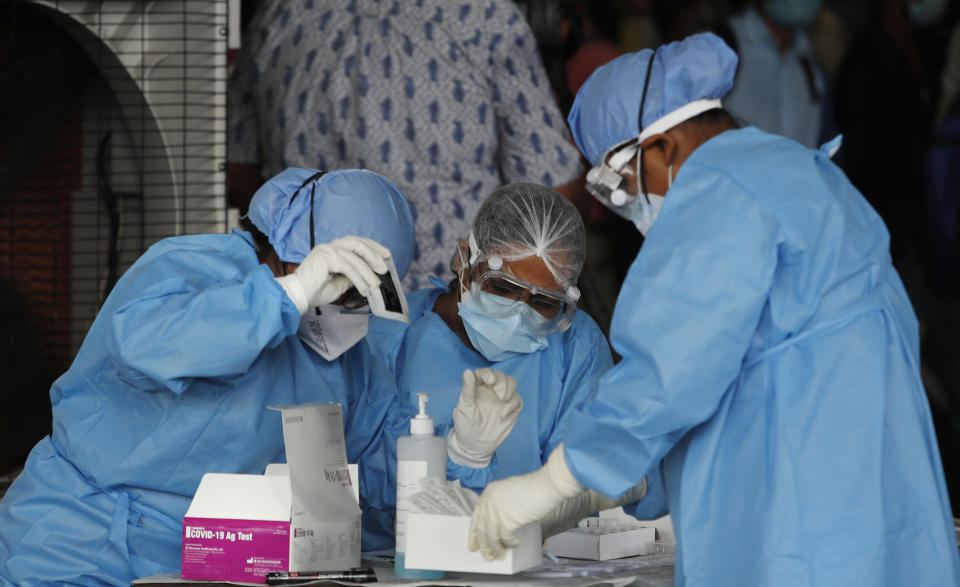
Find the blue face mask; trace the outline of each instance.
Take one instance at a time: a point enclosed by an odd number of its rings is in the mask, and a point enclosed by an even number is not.
[[[822,0],[767,0],[762,5],[763,11],[772,21],[783,27],[791,29],[802,29],[813,23],[822,5]]]
[[[942,17],[948,4],[947,0],[909,0],[907,4],[908,17],[913,24],[922,27],[931,26],[937,23]]]
[[[548,346],[547,336],[532,334],[539,326],[541,330],[547,320],[523,302],[511,300],[482,291],[468,291],[463,293],[458,304],[459,314],[464,324],[468,337],[475,349],[491,362],[498,362],[517,355],[535,352]],[[483,304],[495,304],[510,310],[509,315],[501,318],[495,318],[484,312],[476,296],[483,297]]]

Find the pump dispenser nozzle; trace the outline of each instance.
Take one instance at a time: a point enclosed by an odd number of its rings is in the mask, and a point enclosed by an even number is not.
[[[429,394],[425,392],[417,393],[419,406],[419,411],[418,415],[411,419],[410,429],[412,435],[434,435],[434,420],[428,416],[426,409],[426,405],[429,400]]]

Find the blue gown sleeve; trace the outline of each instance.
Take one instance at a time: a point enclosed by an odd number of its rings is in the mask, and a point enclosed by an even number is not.
[[[579,404],[595,395],[599,379],[614,366],[609,345],[601,330],[588,315],[581,313],[577,317],[578,329],[565,354],[566,370],[558,408],[553,422],[544,422],[541,426],[547,426],[546,442],[541,449],[541,462],[545,463],[551,452],[564,438],[569,418]]]
[[[462,486],[469,488],[481,494],[485,486],[495,480],[494,472],[496,471],[498,460],[495,452],[489,464],[485,467],[479,468],[475,468],[464,465],[457,464],[448,457],[447,462],[447,480],[459,480]],[[449,426],[443,434],[444,438],[449,432]]]
[[[365,340],[374,356],[378,357],[396,378],[397,371],[397,357],[403,342],[405,333],[409,325],[397,321],[371,315],[368,331]],[[412,317],[411,322],[416,319]]]
[[[394,507],[396,490],[396,455],[398,438],[409,434],[409,421],[417,412],[401,399],[392,375],[379,358],[370,353],[361,341],[355,354],[351,349],[348,362],[343,366],[348,372],[350,410],[345,425],[349,461],[360,464],[361,490],[366,501],[376,507]]]
[[[265,348],[275,348],[286,337],[296,332],[300,321],[299,313],[265,265],[258,265],[245,274],[234,261],[220,253],[197,250],[172,250],[137,265],[130,269],[113,294],[119,296],[112,318],[111,336],[108,345],[119,371],[130,370],[175,393],[182,393],[193,379],[231,376],[245,373]]]
[[[663,472],[663,465],[662,461],[646,474],[647,486],[647,491],[643,499],[623,506],[624,512],[640,520],[654,520],[666,515],[669,511]]]
[[[344,356],[344,368],[347,379],[350,408],[345,426],[345,438],[348,460],[359,464],[361,505],[363,512],[364,550],[376,550],[393,547],[393,522],[396,507],[397,439],[409,434],[409,421],[417,411],[402,400],[391,373],[381,359],[371,352],[366,341],[362,341]]]
[[[581,484],[610,496],[619,496],[645,476],[690,429],[710,418],[739,376],[742,360],[757,330],[778,263],[791,261],[778,258],[781,227],[772,214],[742,187],[719,170],[692,165],[683,167],[619,293],[610,338],[622,361],[600,380],[595,399],[583,404],[570,419],[565,440],[566,461]]]

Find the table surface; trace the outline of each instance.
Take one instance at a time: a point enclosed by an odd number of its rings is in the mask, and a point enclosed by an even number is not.
[[[556,563],[545,560],[542,565],[514,575],[497,575],[448,572],[443,579],[425,581],[397,579],[394,575],[392,563],[385,559],[373,558],[363,558],[363,564],[374,569],[378,578],[378,582],[365,584],[382,587],[457,586],[485,587],[489,586],[518,585],[534,587],[558,586],[575,587],[588,587],[597,585],[643,587],[672,587],[674,583],[674,554],[653,554],[608,561],[589,561],[569,559],[561,559]],[[134,581],[134,587],[163,587],[171,585],[207,587],[211,585],[259,585],[252,583],[233,583],[210,581],[190,581],[181,579],[176,575],[160,575]],[[359,585],[350,583],[329,581],[310,585]]]

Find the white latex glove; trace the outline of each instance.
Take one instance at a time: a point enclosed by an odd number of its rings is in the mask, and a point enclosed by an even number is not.
[[[602,510],[613,508],[639,501],[645,497],[647,490],[647,484],[645,478],[618,499],[611,499],[593,490],[586,490],[562,503],[559,507],[553,510],[541,520],[542,539],[558,534],[576,526],[580,520],[587,516]]]
[[[327,243],[315,245],[292,274],[276,278],[303,316],[310,307],[326,305],[335,302],[351,287],[356,287],[362,295],[381,285],[377,275],[389,271],[385,260],[391,258],[390,250],[367,238],[352,236],[345,236]]]
[[[453,413],[454,428],[449,432],[447,439],[447,452],[451,460],[458,464],[475,468],[488,467],[494,453],[510,433],[516,423],[523,405],[521,397],[516,392],[517,381],[511,376],[499,371],[487,368],[481,368],[474,371],[468,369],[463,372],[462,390]]]
[[[561,443],[551,454],[546,464],[540,469],[534,472],[493,482],[484,489],[472,516],[469,535],[468,546],[471,551],[481,550],[485,558],[492,560],[503,556],[505,548],[518,545],[514,534],[521,526],[543,519],[567,500],[585,491],[573,476],[566,464]]]

